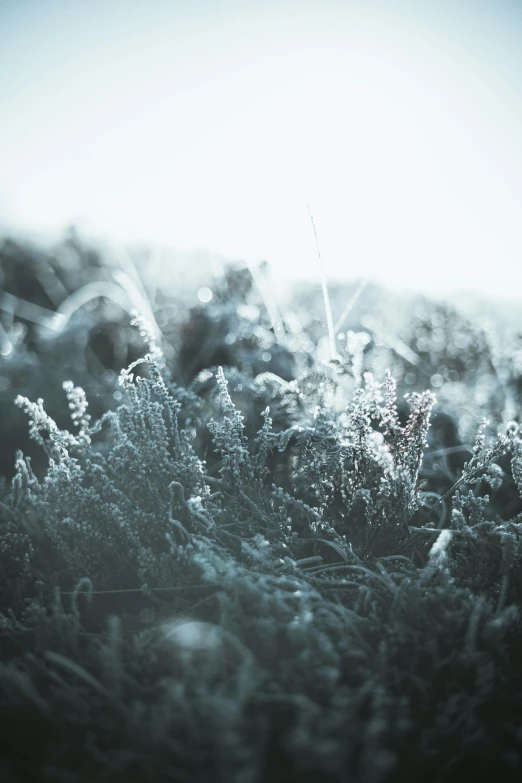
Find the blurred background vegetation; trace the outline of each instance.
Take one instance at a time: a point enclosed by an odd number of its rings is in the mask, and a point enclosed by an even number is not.
[[[276,290],[267,262],[254,266],[237,261],[222,262],[214,271],[195,257],[190,279],[177,272],[174,258],[160,274],[151,251],[118,247],[112,254],[71,227],[56,245],[41,246],[19,238],[5,237],[0,241],[0,428],[3,444],[0,459],[0,475],[11,477],[17,448],[32,456],[37,472],[43,469],[43,456],[30,441],[25,416],[13,403],[18,393],[31,399],[44,398],[46,409],[62,428],[69,426],[68,411],[64,408],[62,382],[68,379],[85,389],[94,418],[120,404],[118,372],[146,350],[140,335],[130,325],[131,311],[136,308],[152,324],[176,383],[194,388],[202,397],[208,392],[204,370],[221,365],[252,379],[266,372],[290,382],[312,366],[314,362],[331,359],[321,283],[296,282],[290,290]],[[335,348],[339,356],[350,359],[357,374],[370,371],[381,381],[388,367],[397,380],[399,401],[406,392],[431,388],[438,398],[430,434],[431,445],[446,449],[444,460],[460,460],[459,451],[471,446],[481,419],[486,416],[493,431],[509,420],[518,420],[522,390],[522,332],[506,311],[485,313],[480,303],[459,307],[447,300],[432,300],[420,295],[394,293],[357,279],[351,283],[330,281],[329,287],[335,334]]]

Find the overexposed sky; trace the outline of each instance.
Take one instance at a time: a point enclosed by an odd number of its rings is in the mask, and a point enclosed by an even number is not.
[[[182,248],[200,248],[253,261],[266,258],[285,275],[318,275],[315,242],[306,205],[311,204],[325,267],[330,276],[369,277],[388,285],[442,291],[462,288],[514,298],[522,296],[522,3],[517,0],[250,0],[0,0],[0,224],[48,234],[75,222],[84,230],[123,241],[148,240]]]

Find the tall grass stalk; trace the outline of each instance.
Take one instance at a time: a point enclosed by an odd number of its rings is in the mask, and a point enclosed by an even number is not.
[[[367,285],[367,281],[363,280],[360,284],[355,292],[346,305],[345,309],[336,323],[334,327],[334,334],[337,334],[345,322],[354,306]]]
[[[315,238],[319,262],[323,296],[325,307],[328,332],[330,358],[334,359],[337,353],[336,348],[334,327],[330,301],[324,268],[320,251],[317,233],[312,213],[309,204],[306,204],[309,213]]]

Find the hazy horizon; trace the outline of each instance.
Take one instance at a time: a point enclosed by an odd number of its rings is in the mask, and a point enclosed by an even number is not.
[[[55,236],[72,223],[86,233],[125,243],[148,242],[184,250],[199,248],[223,257],[266,260],[285,277],[317,276],[317,253],[307,205],[314,215],[325,271],[331,279],[366,277],[384,285],[437,293],[464,290],[518,301],[522,279],[522,238],[518,228],[522,195],[522,155],[518,145],[522,129],[522,5],[498,0],[408,1],[238,2],[169,0],[86,2],[0,0],[0,27],[4,40],[0,57],[0,98],[4,110],[0,134],[0,230]]]

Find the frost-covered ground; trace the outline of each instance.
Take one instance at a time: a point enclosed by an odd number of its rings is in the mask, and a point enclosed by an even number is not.
[[[284,297],[272,293],[268,268],[230,267],[206,282],[213,295],[139,274],[129,258],[103,256],[74,234],[51,252],[7,240],[0,251],[1,313],[0,425],[2,438],[0,502],[0,694],[2,779],[8,781],[362,781],[518,780],[522,767],[521,595],[522,443],[519,431],[522,389],[522,346],[515,319],[490,311],[389,293],[370,285],[330,285],[333,331],[329,338],[320,286],[298,285]]]

